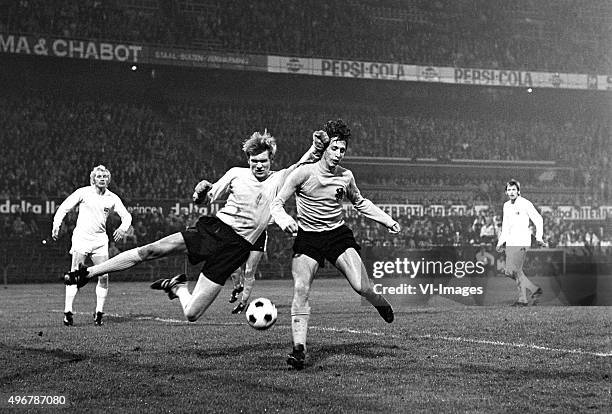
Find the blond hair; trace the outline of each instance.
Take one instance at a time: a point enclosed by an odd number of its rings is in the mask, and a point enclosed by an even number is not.
[[[94,167],[90,174],[90,185],[94,186],[95,182],[95,179],[94,181],[95,176],[98,172],[102,172],[107,174],[108,176],[108,182],[106,183],[110,184],[111,178],[111,174],[109,170],[103,165],[99,165],[95,167]]]
[[[262,135],[259,131],[253,133],[248,139],[243,142],[242,150],[248,157],[259,154],[265,151],[268,151],[271,161],[274,157],[277,149],[276,141],[275,138],[268,133],[267,128]]]

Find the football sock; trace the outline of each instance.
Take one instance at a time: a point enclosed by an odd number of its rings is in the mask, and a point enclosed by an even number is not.
[[[103,310],[106,298],[108,293],[108,289],[107,287],[103,287],[98,284],[96,287],[96,295],[97,299],[96,312],[103,312]]]
[[[291,314],[292,318],[292,328],[293,342],[294,346],[300,344],[306,345],[306,341],[308,325],[310,313],[310,307],[306,306],[302,307],[292,306],[292,310]]]
[[[78,291],[78,287],[75,285],[70,285],[65,287],[66,288],[65,303],[65,307],[64,312],[73,312],[73,303],[76,295]]]
[[[132,267],[142,262],[142,259],[139,254],[137,248],[136,248],[123,252],[104,262],[87,268],[89,273],[88,277],[93,277],[112,272],[124,270]]]
[[[192,296],[190,293],[186,284],[183,284],[174,289],[174,293],[177,295],[182,306],[184,312],[186,313],[192,301]]]
[[[240,287],[242,285],[241,280],[241,271],[239,270],[231,274],[231,276],[233,283],[233,288],[236,289]]]
[[[244,288],[242,293],[241,300],[244,300],[244,298],[249,298],[254,284],[255,280],[254,276],[249,276],[248,278],[245,276],[243,287]]]

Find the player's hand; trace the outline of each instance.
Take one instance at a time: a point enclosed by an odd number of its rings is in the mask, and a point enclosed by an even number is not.
[[[244,302],[240,301],[237,305],[232,311],[231,313],[234,314],[239,314],[243,312],[246,307],[246,302]]]
[[[322,153],[327,147],[330,141],[330,139],[328,135],[325,131],[321,130],[313,132],[313,146],[316,148],[317,152]]]
[[[536,240],[536,247],[539,248],[544,248],[548,247],[548,246],[546,242],[542,240]]]
[[[201,204],[207,202],[208,198],[208,193],[212,188],[212,183],[206,180],[201,180],[195,187],[192,197],[195,204]]]
[[[59,236],[59,228],[53,228],[52,231],[52,239],[55,241],[57,241]]]
[[[279,226],[284,232],[289,234],[293,236],[293,237],[297,236],[298,228],[298,226],[296,222],[292,217],[287,215],[284,219],[283,217],[282,223],[277,223]]]
[[[394,223],[391,227],[388,228],[389,233],[393,234],[397,234],[401,231],[401,227],[400,227],[399,223],[395,222]]]
[[[115,230],[113,234],[113,238],[115,242],[119,242],[127,233],[127,232],[119,228]]]

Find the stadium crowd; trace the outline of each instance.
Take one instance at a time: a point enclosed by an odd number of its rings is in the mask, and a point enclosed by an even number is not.
[[[587,123],[578,115],[561,125],[551,121],[488,120],[457,114],[450,118],[426,113],[392,115],[348,107],[341,110],[288,104],[174,104],[164,111],[144,104],[63,100],[41,95],[27,98],[0,97],[0,144],[3,149],[0,162],[0,199],[30,197],[41,199],[64,197],[75,188],[82,186],[93,165],[104,163],[112,172],[112,186],[124,199],[184,199],[192,190],[194,183],[205,177],[216,181],[228,167],[245,164],[239,146],[241,141],[255,130],[267,128],[278,139],[279,151],[275,162],[276,168],[288,166],[309,146],[309,133],[330,113],[339,113],[351,123],[354,138],[349,155],[405,158],[409,159],[428,158],[444,162],[451,158],[495,160],[549,160],[575,169],[575,175],[553,175],[546,178],[545,184],[538,184],[541,177],[527,176],[523,180],[533,191],[542,186],[560,190],[558,195],[550,192],[542,202],[603,204],[612,200],[612,150],[609,120],[591,120]],[[499,181],[493,177],[435,171],[421,174],[395,175],[383,171],[368,175],[359,182],[370,189],[375,200],[393,197],[386,201],[436,202],[436,197],[461,202],[500,200]],[[419,188],[433,187],[446,190],[438,194],[418,193]],[[582,189],[579,196],[561,191],[565,187]]]
[[[251,53],[393,62],[427,65],[582,73],[607,73],[612,59],[609,46],[611,6],[606,0],[561,1],[557,0],[522,0],[510,2],[499,0],[378,1],[364,0],[338,0],[321,2],[316,0],[286,0],[280,8],[276,3],[263,0],[253,0],[246,3],[239,0],[181,0],[173,1],[63,0],[58,8],[56,3],[43,0],[0,0],[0,32],[23,33],[168,45]]]
[[[494,205],[491,209],[461,216],[395,216],[403,229],[398,235],[389,235],[385,228],[361,216],[346,215],[347,224],[354,230],[356,239],[363,248],[377,249],[388,254],[398,249],[428,248],[442,246],[460,248],[471,246],[487,245],[489,250],[494,246],[501,231],[501,219]],[[573,256],[612,255],[612,228],[603,221],[576,221],[562,220],[550,214],[544,213],[544,236],[550,248],[564,248],[567,254]],[[162,237],[182,230],[196,221],[198,216],[194,213],[177,215],[171,212],[163,214],[157,212],[139,213],[133,212],[133,229],[118,243],[111,242],[111,256],[122,251],[157,240]],[[18,211],[12,214],[1,214],[2,247],[8,253],[15,245],[40,246],[40,241],[50,237],[50,217]],[[291,257],[291,238],[273,224],[269,229],[269,237],[263,271],[287,272]],[[76,219],[76,212],[71,212],[66,218],[60,234],[60,242],[67,250]],[[118,216],[110,216],[107,230],[110,235],[119,224]]]

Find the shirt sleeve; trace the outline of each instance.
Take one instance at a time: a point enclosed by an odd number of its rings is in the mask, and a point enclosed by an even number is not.
[[[349,170],[350,178],[347,191],[347,196],[356,209],[358,211],[366,217],[384,225],[388,228],[392,227],[395,223],[394,219],[372,203],[370,200],[362,196],[356,184],[353,174]]]
[[[498,240],[497,246],[501,246],[506,240],[509,227],[508,220],[510,219],[508,214],[506,214],[506,206],[504,203],[503,209],[502,224],[501,233]]]
[[[270,205],[270,209],[272,218],[282,230],[284,229],[292,219],[290,215],[286,211],[284,207],[286,202],[295,192],[304,181],[307,175],[306,176],[305,168],[297,168],[289,173],[277,195]]]
[[[61,226],[63,220],[67,213],[78,205],[83,200],[82,195],[82,189],[77,189],[64,200],[60,205],[56,211],[53,221],[53,229],[59,229]]]
[[[119,228],[124,231],[128,231],[132,221],[132,216],[127,210],[122,201],[119,197],[115,195],[115,199],[114,208],[115,212],[120,216],[121,220],[121,224]]]
[[[235,178],[237,169],[232,168],[226,172],[218,181],[213,184],[211,189],[208,194],[210,204],[228,193],[231,185],[232,180]]]
[[[526,211],[530,220],[534,223],[536,230],[535,236],[536,240],[541,241],[543,236],[543,218],[535,208],[531,202],[525,199],[526,203]]]

